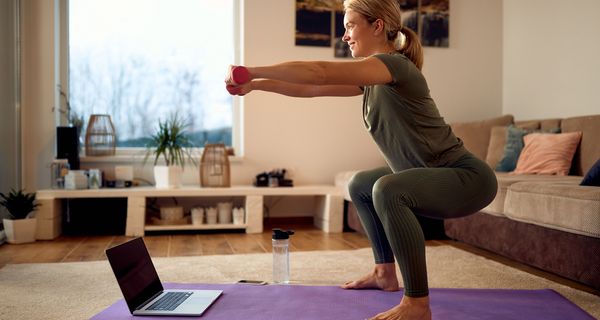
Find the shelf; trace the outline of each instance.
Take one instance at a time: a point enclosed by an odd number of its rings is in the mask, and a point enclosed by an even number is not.
[[[144,228],[145,231],[158,231],[181,230],[213,230],[236,229],[246,229],[247,224],[207,224],[195,225],[191,224],[173,225],[151,225],[147,224]]]
[[[312,186],[280,187],[273,188],[267,187],[259,187],[244,185],[239,185],[226,188],[210,188],[194,186],[184,186],[180,188],[166,188],[164,189],[152,187],[112,188],[72,190],[58,189],[37,190],[37,199],[74,198],[114,198],[135,196],[148,197],[183,197],[206,196],[246,196],[250,195],[269,196],[289,196],[330,195],[334,194],[338,195],[342,194],[341,189],[333,186]]]
[[[249,233],[261,233],[263,229],[263,203],[264,197],[276,196],[280,197],[289,196],[315,196],[314,221],[315,225],[326,232],[343,232],[343,196],[342,189],[331,185],[307,185],[291,187],[258,187],[246,185],[238,185],[227,188],[207,188],[196,186],[185,186],[178,188],[135,187],[119,189],[111,188],[75,190],[53,189],[37,190],[37,199],[42,206],[40,210],[45,211],[52,216],[59,216],[62,209],[62,199],[101,198],[127,198],[127,211],[125,236],[143,236],[145,231],[182,230],[216,230],[241,229]],[[160,225],[146,224],[148,198],[163,198],[161,197],[201,198],[236,197],[243,198],[235,201],[244,201],[245,215],[245,224],[238,225],[230,224],[195,225],[191,224],[169,225]]]

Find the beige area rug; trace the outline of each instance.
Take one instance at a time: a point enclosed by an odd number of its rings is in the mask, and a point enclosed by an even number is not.
[[[8,265],[0,270],[0,319],[87,319],[106,308],[122,297],[107,261],[90,262],[29,264]],[[570,288],[449,246],[427,247],[427,252],[430,287],[536,289],[549,288],[557,291],[595,317],[600,319],[600,297]],[[244,255],[230,255],[160,258],[153,258],[162,282],[199,283],[231,283],[241,279],[270,280],[272,258],[270,254],[248,254]],[[333,251],[293,252],[290,258],[293,284],[336,285],[358,277],[370,271],[372,267],[372,254],[370,248],[357,250]]]

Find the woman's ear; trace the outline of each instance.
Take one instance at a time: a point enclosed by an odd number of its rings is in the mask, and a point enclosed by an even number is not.
[[[377,20],[373,22],[374,30],[376,35],[377,35],[384,31],[384,21],[381,19],[377,19]]]

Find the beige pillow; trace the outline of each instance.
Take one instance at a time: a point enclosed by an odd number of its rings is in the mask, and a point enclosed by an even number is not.
[[[529,134],[524,137],[524,147],[518,159],[517,165],[514,174],[537,174],[560,175],[568,175],[573,157],[581,139],[582,132],[569,132],[571,133],[553,134],[535,133]]]
[[[507,126],[495,126],[491,128],[490,141],[488,147],[485,159],[487,163],[492,169],[496,167],[499,161],[502,157],[504,152],[504,148],[506,143],[507,133]]]

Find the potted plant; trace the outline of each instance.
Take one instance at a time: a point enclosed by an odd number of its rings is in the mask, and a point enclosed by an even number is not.
[[[11,189],[10,193],[7,195],[0,193],[0,205],[6,208],[9,213],[10,217],[9,219],[3,219],[3,222],[7,239],[7,242],[16,244],[34,242],[36,234],[36,219],[31,215],[39,205],[36,201],[36,193],[24,193],[24,189],[17,191]]]
[[[176,188],[182,186],[181,177],[186,159],[190,159],[195,165],[196,163],[191,154],[191,149],[193,145],[185,132],[187,125],[175,112],[164,122],[159,119],[158,129],[151,137],[150,141],[147,145],[146,159],[153,154],[154,158],[154,172],[155,184],[157,188]],[[164,161],[165,165],[158,164],[161,157]]]

